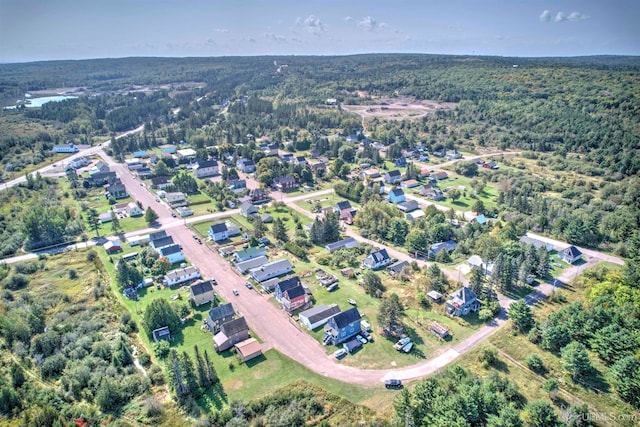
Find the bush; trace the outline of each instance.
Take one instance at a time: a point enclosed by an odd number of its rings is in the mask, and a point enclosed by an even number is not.
[[[97,252],[94,250],[89,250],[86,257],[87,261],[92,262],[94,262],[97,257]]]
[[[145,352],[140,352],[138,355],[138,359],[140,364],[144,366],[148,366],[151,362],[151,358],[150,355]]]
[[[493,348],[486,346],[481,349],[478,359],[482,364],[483,367],[486,368],[489,366],[494,364],[498,360],[497,355],[497,351]]]
[[[29,279],[23,274],[18,273],[11,275],[5,279],[4,283],[4,287],[11,290],[16,290],[21,289],[25,287],[29,284]]]
[[[32,274],[37,272],[38,270],[38,264],[34,262],[30,262],[29,261],[25,262],[22,262],[14,264],[13,268],[16,273],[25,274]]]
[[[535,372],[539,374],[546,372],[546,369],[542,360],[537,354],[533,354],[526,357],[525,362],[528,368]]]
[[[147,372],[149,378],[152,384],[156,386],[161,385],[165,383],[165,378],[164,374],[162,370],[159,366],[155,364],[151,366]]]
[[[74,269],[72,268],[68,270],[68,273],[69,279],[75,280],[78,276],[77,271]]]
[[[170,345],[168,341],[164,340],[163,340],[154,344],[154,352],[156,356],[162,359],[166,358],[170,350]]]

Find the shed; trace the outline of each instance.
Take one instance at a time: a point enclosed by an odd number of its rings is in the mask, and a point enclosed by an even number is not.
[[[442,296],[442,294],[434,290],[431,291],[427,293],[427,295],[430,298],[435,302],[441,302]]]
[[[235,348],[243,361],[246,362],[261,355],[262,355],[261,346],[259,342],[254,338],[250,338],[239,343],[235,344]]]
[[[325,324],[329,319],[341,311],[337,304],[327,305],[321,304],[300,313],[298,317],[301,323],[305,325],[310,331]]]
[[[449,335],[449,329],[437,322],[432,322],[434,323],[431,323],[429,328],[431,332],[442,339],[446,339]]]
[[[169,328],[165,326],[165,327],[160,328],[153,330],[152,335],[155,342],[158,342],[162,340],[171,340],[170,332]]]
[[[343,347],[348,353],[352,353],[362,347],[362,343],[358,340],[357,339],[353,339],[348,341],[343,344]]]

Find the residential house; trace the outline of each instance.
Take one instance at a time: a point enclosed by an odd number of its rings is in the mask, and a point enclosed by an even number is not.
[[[499,169],[499,167],[496,161],[491,161],[489,162],[484,162],[482,165],[482,167],[487,169],[494,170]]]
[[[330,318],[341,312],[341,311],[337,304],[326,305],[322,304],[299,313],[298,317],[300,322],[310,330],[313,330],[327,323]]]
[[[111,211],[108,212],[99,214],[99,216],[98,218],[100,223],[103,224],[109,222],[111,222],[113,219],[113,212]]]
[[[147,179],[153,176],[153,172],[150,168],[146,167],[139,168],[141,169],[136,170],[136,176],[141,179]]]
[[[261,221],[265,224],[268,224],[273,223],[274,219],[273,218],[270,214],[266,213],[265,213],[260,216]]]
[[[456,242],[452,240],[448,240],[448,241],[436,243],[431,245],[428,251],[428,257],[435,257],[440,251],[445,250],[449,253],[453,252],[457,246]]]
[[[394,276],[400,273],[404,268],[409,266],[409,262],[407,261],[398,261],[386,268],[387,272],[391,275]]]
[[[293,161],[296,165],[303,167],[307,165],[308,165],[308,163],[304,156],[296,156]]]
[[[246,362],[262,355],[261,344],[254,338],[250,338],[234,345],[243,362]]]
[[[297,287],[302,287],[302,282],[298,276],[294,276],[292,277],[278,281],[274,289],[274,296],[277,301],[282,302],[283,297],[285,292],[290,289]]]
[[[409,179],[409,180],[402,181],[400,185],[403,188],[413,188],[419,186],[419,182],[417,180],[413,179]]]
[[[89,165],[91,162],[90,158],[86,157],[83,156],[72,160],[69,163],[67,169],[71,168],[72,169],[78,169]]]
[[[358,246],[360,244],[352,236],[347,238],[333,243],[326,244],[325,247],[330,254],[340,249],[347,248],[353,248]]]
[[[214,337],[214,347],[217,352],[221,352],[230,348],[235,344],[243,341],[249,338],[249,329],[244,317],[239,317],[239,318],[223,323],[218,333]]]
[[[251,277],[258,282],[263,282],[263,281],[289,273],[293,270],[293,266],[288,259],[283,259],[275,261],[263,265],[259,267],[251,269],[250,272]]]
[[[199,270],[194,266],[190,266],[180,269],[174,270],[166,274],[163,279],[165,286],[169,287],[186,282],[197,279],[201,277]]]
[[[156,153],[152,153],[148,155],[150,165],[154,166],[158,163],[159,159],[159,158]]]
[[[127,238],[127,240],[130,246],[137,246],[149,243],[149,235],[142,235],[138,236],[132,236]]]
[[[108,171],[106,172],[99,172],[92,175],[85,180],[88,184],[94,187],[100,187],[109,184],[117,183],[118,179],[115,172]]]
[[[52,150],[55,153],[75,153],[79,151],[79,149],[75,144],[71,143],[67,144],[55,145]]]
[[[337,345],[344,342],[361,332],[361,316],[356,307],[353,307],[345,311],[338,313],[329,319],[324,328],[324,337],[323,342],[329,344]]]
[[[416,221],[421,218],[425,217],[426,215],[424,211],[420,210],[416,210],[406,214],[406,220],[412,223]]]
[[[276,277],[265,281],[260,283],[261,288],[266,292],[274,292],[275,290],[276,285],[281,281],[281,279]]]
[[[216,223],[218,224],[211,225],[209,230],[208,235],[214,242],[218,242],[229,239],[229,235],[228,230],[226,223]]]
[[[325,163],[321,161],[322,162],[316,162],[311,164],[310,166],[313,174],[317,176],[324,174],[327,170],[327,167]]]
[[[189,299],[194,302],[195,306],[199,306],[206,303],[213,301],[215,298],[215,294],[212,282],[210,279],[205,281],[201,281],[195,284],[191,285],[189,289],[190,295]]]
[[[131,202],[127,204],[126,211],[129,217],[139,217],[144,215],[144,211],[139,207],[137,203]]]
[[[396,205],[398,209],[406,213],[419,209],[419,205],[417,201],[413,200],[406,200],[405,202],[401,202]]]
[[[89,171],[89,176],[93,176],[97,174],[103,174],[111,171],[109,167],[104,161],[100,160],[96,162],[96,163]]]
[[[122,199],[128,197],[128,194],[125,186],[121,183],[116,183],[118,184],[114,184],[108,185],[106,189],[108,197],[112,197],[116,199]]]
[[[282,155],[281,154],[280,158],[283,163],[289,163],[294,161],[295,156],[291,153],[286,153]]]
[[[393,170],[386,172],[384,176],[384,182],[388,184],[396,184],[402,181],[402,176],[400,171],[398,170]]]
[[[396,159],[394,163],[396,167],[403,167],[407,166],[407,161],[405,157],[400,157]]]
[[[249,197],[252,202],[255,203],[259,203],[264,202],[268,200],[268,197],[264,189],[260,188],[256,188],[254,189],[250,189],[249,193]]]
[[[423,186],[420,191],[421,195],[435,201],[440,201],[445,200],[445,196],[443,192],[439,189],[425,186]]]
[[[475,217],[470,221],[471,223],[476,222],[481,225],[483,225],[487,223],[487,219],[484,214],[482,214]]]
[[[236,161],[236,168],[243,172],[244,173],[251,173],[255,172],[256,168],[255,164],[252,160],[248,159],[241,158]]]
[[[391,203],[397,204],[398,203],[405,202],[406,198],[403,190],[399,188],[397,188],[391,190],[388,195],[388,201]]]
[[[381,175],[379,170],[377,169],[368,169],[363,171],[362,170],[361,174],[364,178],[375,179],[380,177]]]
[[[253,216],[258,214],[258,209],[256,206],[249,202],[246,201],[241,204],[240,210],[240,214],[244,217],[248,217]]]
[[[181,217],[185,217],[193,215],[194,212],[193,211],[190,207],[179,207],[175,209],[177,211],[179,216]]]
[[[166,236],[162,237],[157,237],[150,241],[150,245],[155,251],[159,253],[162,248],[170,246],[175,244],[174,240],[173,240],[172,236]]]
[[[168,187],[173,185],[167,176],[157,176],[151,179],[151,188],[153,189],[164,190]]]
[[[460,159],[463,157],[462,154],[461,154],[454,149],[455,150],[446,150],[445,155],[445,157],[449,160]]]
[[[200,159],[196,161],[195,165],[193,168],[194,175],[198,178],[203,178],[218,175],[218,162],[215,160],[206,160]]]
[[[241,234],[240,228],[234,223],[228,220],[224,222],[227,228],[227,233],[229,237],[230,238]]]
[[[230,189],[234,191],[234,193],[240,193],[245,190],[247,186],[246,181],[247,180],[241,179],[235,179],[231,180],[228,180],[227,183]]]
[[[171,341],[171,337],[169,328],[167,326],[160,328],[159,328],[152,331],[152,335],[155,343],[163,340]]]
[[[185,206],[187,206],[189,203],[184,193],[180,192],[174,192],[170,193],[166,193],[166,200],[169,205],[171,208],[175,208]]]
[[[372,270],[375,270],[386,266],[392,262],[390,258],[386,249],[379,249],[381,250],[372,251],[364,260],[362,264],[363,266]]]
[[[122,249],[122,245],[120,241],[121,240],[115,239],[113,240],[108,240],[103,246],[105,250],[108,254],[113,254],[121,251]]]
[[[168,246],[164,247],[159,250],[159,255],[166,258],[172,264],[173,264],[185,261],[185,257],[179,244],[175,244]]]
[[[298,188],[298,184],[293,176],[288,176],[284,177],[279,177],[274,179],[273,183],[276,188],[281,191],[290,191]]]
[[[563,250],[559,253],[559,258],[570,264],[573,264],[582,258],[583,254],[578,248],[572,245],[567,248]]]
[[[446,310],[448,314],[456,316],[463,316],[473,312],[478,311],[481,305],[480,301],[477,299],[477,295],[469,287],[462,287],[450,295],[446,303]]]
[[[425,167],[421,168],[419,177],[421,178],[425,178],[430,176],[430,170],[428,167]]]
[[[551,244],[538,239],[526,235],[518,240],[522,243],[526,245],[530,244],[532,245],[537,249],[544,247],[548,253],[554,249],[553,245]]]
[[[308,304],[308,300],[307,295],[303,286],[297,286],[284,291],[280,302],[281,302],[283,309],[290,313],[294,312],[294,311],[304,307]]]
[[[236,262],[241,262],[256,258],[262,256],[266,256],[266,249],[263,247],[251,247],[244,250],[235,253],[234,258]]]
[[[205,322],[210,331],[215,334],[219,332],[222,324],[226,323],[232,320],[235,315],[235,312],[233,308],[231,302],[226,304],[222,305],[212,308],[209,312],[208,316],[205,320]]]
[[[439,171],[432,174],[431,177],[436,180],[443,180],[448,178],[448,176],[447,172],[443,171]]]
[[[195,150],[190,148],[185,148],[187,149],[182,149],[176,150],[176,154],[178,159],[180,163],[182,163],[186,162],[191,159],[194,159],[196,155],[197,154]]]
[[[153,241],[159,239],[167,237],[167,235],[166,231],[162,230],[161,231],[155,232],[149,234],[149,241]]]
[[[335,212],[341,212],[344,210],[348,210],[352,209],[351,203],[347,200],[342,200],[344,201],[337,202],[333,208],[334,213]]]
[[[278,156],[279,152],[277,144],[271,144],[263,147],[263,153],[264,153],[266,157]]]
[[[134,158],[130,159],[125,159],[125,165],[129,171],[135,171],[140,169],[144,167],[144,165],[140,159],[138,158]]]
[[[268,258],[264,255],[253,258],[244,261],[236,262],[235,265],[236,269],[242,274],[246,273],[252,269],[260,267],[263,265],[268,263]]]

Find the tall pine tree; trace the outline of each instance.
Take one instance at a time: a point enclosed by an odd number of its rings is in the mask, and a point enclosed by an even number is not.
[[[218,383],[219,379],[217,375],[217,373],[214,366],[213,365],[210,361],[207,351],[205,349],[204,354],[204,362],[207,374],[207,376],[211,384],[214,384]]]
[[[197,346],[198,345],[194,346],[194,351],[196,367],[196,371],[197,381],[200,387],[205,389],[209,387],[211,383],[207,374],[206,367],[203,359],[201,355]]]
[[[198,384],[194,367],[192,360],[189,357],[187,353],[183,351],[179,359],[180,367],[189,393],[194,393],[198,388]]]

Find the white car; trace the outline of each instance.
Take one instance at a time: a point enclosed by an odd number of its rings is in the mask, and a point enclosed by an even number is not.
[[[333,354],[336,359],[340,359],[346,356],[347,355],[347,351],[344,349],[340,349],[336,351]]]
[[[233,293],[236,297],[237,296],[239,295],[239,291],[237,289],[233,289]]]

